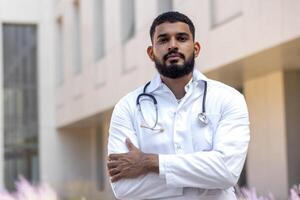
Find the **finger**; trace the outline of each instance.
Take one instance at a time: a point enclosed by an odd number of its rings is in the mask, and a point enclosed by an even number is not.
[[[121,179],[122,179],[122,177],[121,173],[119,173],[111,177],[111,182],[115,182]]]
[[[126,145],[129,150],[130,151],[135,150],[133,149],[137,149],[136,148],[129,138],[126,138]]]
[[[117,167],[120,163],[121,162],[115,161],[109,161],[107,164],[107,168],[110,169]]]
[[[120,173],[120,170],[116,168],[112,168],[114,169],[109,170],[109,175],[112,177]]]
[[[122,157],[122,156],[126,154],[127,153],[121,153],[119,154],[111,154],[108,156],[108,160],[110,161],[113,160],[117,160]]]

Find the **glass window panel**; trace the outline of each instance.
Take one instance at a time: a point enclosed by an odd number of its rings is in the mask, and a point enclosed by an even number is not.
[[[221,0],[212,0],[210,1],[211,7],[211,26],[212,28],[217,27],[234,19],[242,15],[242,1],[238,0],[225,0],[227,1]]]
[[[95,43],[94,42],[95,48],[95,56],[96,60],[97,60],[103,57],[105,53],[105,43],[104,36],[105,38],[104,31],[105,20],[104,9],[104,0],[94,0],[94,20],[95,26],[94,24],[95,31],[94,35]]]
[[[71,50],[73,54],[72,56],[73,64],[72,62],[74,75],[80,73],[81,69],[81,23],[80,14],[81,16],[80,9],[80,3],[79,1],[75,1],[77,2],[73,3],[73,13],[74,15],[73,20],[74,18],[73,27],[74,25],[73,29],[72,34],[73,32],[73,38],[72,45],[73,45]]]
[[[64,29],[63,19],[61,18],[59,18],[57,22],[57,36],[56,61],[56,82],[57,86],[59,86],[63,84],[64,78],[64,55],[63,57],[64,51]],[[28,70],[28,76],[30,76],[30,70]]]
[[[172,11],[173,9],[173,1],[171,0],[157,0],[158,10],[158,14],[160,14],[168,11]]]
[[[4,24],[3,28],[4,74],[4,139],[5,161],[5,184],[8,189],[14,189],[14,183],[18,177],[18,175],[22,175],[30,181],[34,181],[38,179],[39,174],[38,165],[38,106],[38,95],[36,49],[37,45],[36,30],[36,25]]]
[[[124,44],[130,39],[134,36],[135,30],[135,1],[133,0],[121,0],[121,31],[122,35],[121,36],[122,40],[122,44]]]

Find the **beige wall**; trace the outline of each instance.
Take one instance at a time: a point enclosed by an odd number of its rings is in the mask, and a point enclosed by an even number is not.
[[[115,199],[109,183],[106,168],[107,147],[106,146],[108,138],[108,130],[111,113],[111,109],[102,113],[89,118],[72,125],[59,130],[60,144],[55,151],[60,153],[55,155],[59,161],[58,166],[55,170],[47,169],[53,175],[51,181],[62,196],[68,198],[74,198],[85,197],[86,199],[99,200],[111,200]],[[98,177],[99,172],[102,173],[103,183],[102,187],[100,187]],[[100,138],[101,145],[97,144],[99,135],[101,135],[101,140]],[[102,166],[99,168],[98,164]]]
[[[87,195],[85,190],[89,185],[91,178],[90,172],[92,168],[92,161],[91,153],[92,151],[91,146],[92,142],[91,133],[91,127],[76,127],[76,129],[69,128],[71,129],[61,131],[60,141],[63,143],[63,146],[59,149],[60,157],[59,167],[59,171],[56,171],[55,178],[59,181],[59,186],[60,191],[63,191],[63,196],[82,195]]]
[[[154,75],[155,69],[146,54],[146,48],[150,43],[148,32],[153,18],[157,13],[157,1],[136,1],[136,20],[137,24],[135,36],[122,47],[121,42],[120,0],[105,0],[105,40],[106,56],[98,61],[93,60],[94,29],[93,24],[93,0],[81,0],[82,11],[81,16],[82,34],[82,73],[75,76],[71,73],[70,43],[72,18],[70,14],[72,0],[59,0],[55,6],[56,13],[54,17],[64,17],[66,24],[65,38],[67,38],[64,56],[66,63],[63,67],[65,71],[65,83],[57,89],[56,110],[58,126],[62,127],[111,108],[124,95],[129,91],[146,82]],[[237,8],[226,8],[220,3],[216,3],[216,10],[226,9],[230,12],[240,12],[238,16],[215,27],[211,27],[212,10],[211,1],[207,0],[202,1],[190,0],[174,0],[175,10],[182,11],[192,18],[196,27],[196,38],[202,45],[202,51],[199,59],[197,59],[198,68],[206,72],[282,43],[300,36],[300,21],[296,20],[298,13],[297,9],[300,5],[300,1],[290,0],[275,0],[271,2],[266,2],[258,0],[246,0]],[[222,20],[222,13],[217,14]]]
[[[97,188],[93,191],[95,200],[111,200],[115,199],[115,198],[111,189],[108,176],[107,175],[106,166],[107,150],[108,132],[111,114],[112,110],[110,110],[103,112],[100,116],[101,129],[102,135],[102,145],[103,149],[100,149],[94,148],[94,153],[95,155],[97,151],[101,153],[104,159],[102,161],[104,168],[104,182],[105,180],[104,187],[101,189]],[[92,172],[92,179],[96,186],[96,177],[97,169],[95,168]],[[94,166],[96,166],[95,163]]]
[[[25,1],[19,0],[0,0],[0,21],[15,23],[35,23],[40,20],[40,15],[42,12],[41,8],[40,3],[45,0],[29,0]]]
[[[286,199],[288,195],[288,176],[287,153],[287,149],[285,119],[284,84],[284,75],[282,71],[276,71],[266,75],[246,81],[244,85],[244,92],[248,106],[250,115],[251,140],[247,160],[247,175],[249,186],[257,188],[258,192],[266,194],[269,190],[271,192],[280,199]]]
[[[287,155],[287,148],[285,108],[285,80],[282,71],[291,64],[298,63],[297,51],[299,44],[294,39],[300,37],[300,22],[297,18],[298,14],[299,1],[293,0],[277,0],[264,2],[259,0],[247,0],[237,7],[224,7],[220,0],[216,5],[216,10],[222,10],[223,14],[217,13],[218,20],[222,21],[222,17],[231,12],[239,13],[239,15],[216,26],[211,27],[212,9],[211,0],[198,1],[194,0],[174,0],[175,10],[181,11],[191,17],[196,27],[196,39],[200,41],[202,48],[200,57],[197,61],[198,68],[207,74],[216,68],[218,78],[239,88],[243,87],[248,102],[251,120],[251,142],[247,164],[249,185],[258,188],[259,192],[272,191],[278,197],[285,199],[288,194],[288,171],[289,167]],[[146,54],[146,48],[150,43],[148,31],[153,18],[157,13],[156,9],[158,1],[136,1],[136,31],[134,37],[124,45],[121,44],[120,0],[105,0],[105,57],[99,60],[94,60],[93,46],[95,39],[93,21],[93,0],[81,0],[82,53],[82,72],[74,77],[72,73],[72,59],[70,54],[71,30],[72,18],[70,13],[73,0],[61,0],[56,3],[55,7],[54,21],[60,17],[64,19],[65,26],[64,61],[64,83],[56,89],[56,118],[58,127],[68,127],[112,108],[119,99],[131,90],[148,81],[156,71]],[[98,195],[109,194],[110,190],[108,184],[106,190]],[[295,55],[291,60],[291,55]],[[91,163],[95,162],[92,158]]]

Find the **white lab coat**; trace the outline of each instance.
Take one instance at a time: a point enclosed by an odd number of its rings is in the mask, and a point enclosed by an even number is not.
[[[249,123],[247,107],[243,96],[236,90],[222,83],[208,79],[198,71],[194,69],[193,78],[185,88],[186,93],[179,103],[172,92],[161,80],[159,75],[154,77],[147,89],[147,93],[153,94],[158,102],[158,128],[165,130],[161,133],[142,128],[140,125],[146,122],[151,127],[155,121],[155,112],[152,102],[142,97],[141,104],[144,120],[136,104],[136,98],[143,91],[143,86],[130,93],[121,99],[114,108],[109,131],[108,154],[129,152],[124,142],[127,137],[140,149],[146,153],[154,153],[159,154],[159,174],[152,173],[133,179],[124,179],[111,184],[115,196],[119,199],[139,200],[144,199],[200,200],[229,200],[236,199],[233,187],[237,182],[244,163],[250,138],[249,131]],[[198,119],[198,115],[202,110],[203,80],[207,81],[206,112],[210,123],[204,127]]]

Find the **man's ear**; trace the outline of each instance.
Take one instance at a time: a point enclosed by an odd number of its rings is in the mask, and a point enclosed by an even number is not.
[[[147,53],[149,57],[152,61],[154,61],[154,57],[153,48],[152,46],[148,46],[147,51]]]
[[[195,42],[194,45],[194,54],[195,58],[198,57],[199,54],[201,49],[201,46],[199,42]]]

